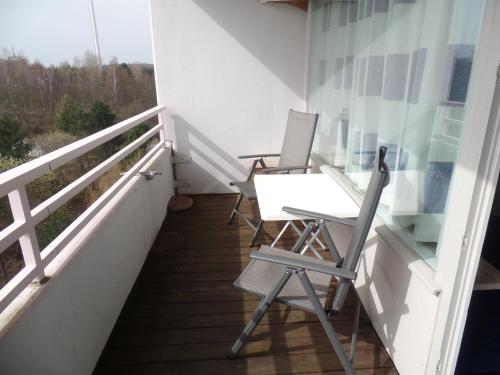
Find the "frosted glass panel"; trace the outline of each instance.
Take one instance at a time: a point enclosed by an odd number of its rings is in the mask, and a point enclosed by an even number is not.
[[[309,111],[320,113],[318,127],[313,148],[313,156],[319,162],[337,168],[361,196],[366,188],[376,151],[381,144],[388,148],[387,161],[391,171],[391,185],[385,190],[378,210],[388,226],[421,255],[433,267],[438,255],[438,244],[449,187],[460,142],[474,52],[481,23],[484,2],[480,0],[382,0],[342,1],[313,0],[311,16],[308,101]]]

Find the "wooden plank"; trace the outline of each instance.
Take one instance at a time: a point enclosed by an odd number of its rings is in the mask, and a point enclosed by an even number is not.
[[[138,283],[141,282],[149,282],[147,281],[155,282],[161,274],[161,280],[166,283],[171,282],[179,282],[202,281],[227,281],[231,282],[235,281],[241,272],[242,271],[231,271],[227,272],[223,271],[219,272],[206,272],[192,273],[182,274],[184,273],[170,274],[167,270],[164,274],[160,273],[153,274],[143,275],[138,279]]]
[[[278,355],[278,354],[243,357],[234,360],[218,359],[166,362],[157,362],[149,364],[137,362],[132,366],[114,366],[114,371],[118,370],[123,374],[131,373],[148,375],[149,374],[200,374],[209,375],[232,374],[258,375],[267,374],[281,374],[300,373],[305,374],[313,372],[334,371],[339,371],[343,369],[337,357],[331,353],[307,353],[294,355]],[[358,353],[353,365],[357,369],[363,369],[377,367],[391,367],[391,362],[385,351],[366,351]],[[96,374],[109,373],[109,369],[104,366],[99,368]]]
[[[152,305],[160,305],[168,303],[179,303],[183,304],[200,302],[204,303],[230,301],[238,301],[257,300],[258,298],[254,295],[237,290],[233,288],[223,290],[213,291],[209,293],[197,291],[189,292],[165,292],[161,290],[154,290],[134,289],[130,295],[127,303],[138,305],[143,305],[147,304]],[[346,306],[352,305],[352,296],[349,301],[346,302]]]
[[[225,359],[231,344],[227,342],[221,343],[211,343],[157,346],[110,347],[105,350],[101,359],[101,365],[132,365],[136,363],[136,358],[140,358],[143,363],[186,361],[194,361],[208,359]],[[335,356],[327,337],[323,335],[315,337],[300,337],[294,338],[293,342],[282,340],[278,337],[269,337],[259,340],[250,341],[241,352],[240,357],[275,354],[286,355],[293,355],[311,353],[329,353]],[[380,342],[373,338],[360,338],[358,342],[357,348],[360,353],[367,351],[382,351]],[[350,351],[350,343],[343,343],[344,350]]]
[[[188,304],[179,303],[175,304],[151,305],[140,305],[130,306],[122,313],[121,317],[159,317],[181,315],[181,316],[215,314],[253,312],[256,308],[258,304],[258,300],[248,300],[246,301],[231,301],[208,303],[204,303],[196,302]],[[345,320],[352,319],[353,305],[342,310],[342,312],[334,317],[335,320]],[[282,313],[289,311],[291,307],[277,303],[273,303],[268,310],[273,312],[278,311]]]
[[[239,312],[232,312],[201,314],[170,315],[170,314],[148,316],[140,315],[131,315],[121,317],[119,322],[121,329],[134,330],[151,330],[156,329],[160,330],[167,329],[171,327],[184,328],[234,327],[238,325],[242,329],[246,322],[250,320],[253,312],[237,311]],[[283,312],[275,310],[267,313],[262,319],[260,324],[269,325],[296,323],[314,322],[318,321],[316,315],[298,310],[291,309],[290,311]],[[346,320],[352,320],[353,310],[347,310],[337,315],[333,318],[334,325],[337,321]],[[184,305],[185,310],[192,307]]]
[[[104,368],[102,367],[97,370],[94,374],[117,374],[121,375],[134,374],[142,374],[143,372],[138,371],[145,371],[143,366],[141,366],[136,370],[132,367],[109,366]],[[372,368],[370,369],[358,369],[356,373],[359,375],[397,375],[397,371],[392,368]],[[341,370],[336,371],[330,371],[310,372],[302,373],[300,374],[315,375],[345,375],[345,371]],[[157,369],[152,368],[147,370],[148,374],[152,374],[167,375],[161,367]],[[233,372],[230,374],[241,374],[245,375],[247,373],[243,371],[241,372]],[[293,372],[289,372],[288,374],[293,374]],[[183,372],[181,374],[189,374]]]
[[[137,331],[121,330],[115,330],[111,336],[107,346],[143,346],[178,345],[198,343],[211,343],[224,342],[231,345],[241,332],[241,327],[212,327],[201,329],[196,328],[186,329],[177,329],[171,326],[171,329],[165,330]],[[325,336],[324,331],[319,322],[312,322],[307,324],[295,323],[276,325],[259,325],[249,339],[250,341],[273,337],[292,342],[295,338],[302,337],[310,337]],[[346,343],[351,342],[352,322],[348,321],[340,321],[334,325],[341,342]],[[374,330],[369,326],[360,325],[361,331],[360,336],[365,338],[369,337],[378,340]]]

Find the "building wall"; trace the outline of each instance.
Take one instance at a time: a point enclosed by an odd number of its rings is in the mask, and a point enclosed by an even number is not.
[[[165,105],[173,119],[171,134],[175,131],[176,149],[179,154],[190,154],[193,163],[176,165],[176,179],[185,180],[192,186],[180,192],[189,193],[229,192],[228,182],[244,179],[248,172],[248,161],[237,160],[237,155],[253,153],[280,151],[288,109],[302,110],[304,106],[304,91],[306,32],[306,12],[286,4],[263,4],[256,0],[150,0],[158,103]]]
[[[19,317],[12,320],[14,325],[5,333],[0,341],[0,371],[2,375],[37,374],[74,375],[91,373],[104,347],[166,214],[167,204],[173,191],[170,159],[171,149],[164,149],[145,167],[163,172],[150,182],[140,177],[131,180],[63,251],[59,256],[67,256],[68,252],[73,253],[69,260],[60,265],[60,271],[47,270],[51,277],[49,281],[27,297],[29,301],[23,311],[18,311]],[[15,306],[10,306],[10,312],[15,313]]]

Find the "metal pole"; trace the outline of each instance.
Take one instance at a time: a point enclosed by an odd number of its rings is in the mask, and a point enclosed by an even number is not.
[[[101,62],[102,64],[101,57],[99,43],[97,29],[94,11],[93,0],[89,0],[89,7],[91,19],[93,33],[95,52],[98,66],[101,67]]]

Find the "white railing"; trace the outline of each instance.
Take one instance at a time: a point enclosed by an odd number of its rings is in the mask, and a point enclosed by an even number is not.
[[[36,159],[0,174],[0,197],[8,195],[13,221],[10,225],[0,231],[0,254],[18,239],[22,251],[25,267],[12,278],[0,291],[0,313],[31,283],[46,279],[45,269],[55,257],[121,188],[158,152],[166,146],[165,106],[158,106]],[[25,185],[133,128],[154,116],[158,116],[158,123],[147,132],[119,151],[32,209],[29,203]],[[77,218],[44,249],[40,249],[35,230],[35,226],[89,185],[111,168],[158,133],[161,141],[151,148],[147,153],[84,212]]]

